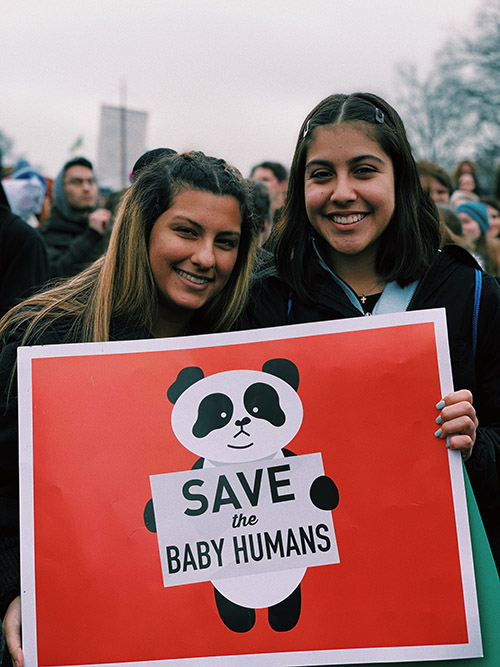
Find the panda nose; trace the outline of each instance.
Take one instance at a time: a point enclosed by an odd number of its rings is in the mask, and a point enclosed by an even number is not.
[[[235,423],[238,427],[242,427],[246,425],[251,422],[251,419],[248,417],[244,417],[244,418],[240,420],[236,420]]]

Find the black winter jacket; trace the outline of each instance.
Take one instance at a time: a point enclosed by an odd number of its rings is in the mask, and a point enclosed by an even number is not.
[[[34,290],[39,287],[49,279],[49,269],[47,255],[43,240],[38,230],[31,227],[23,220],[14,214],[6,207],[0,203],[0,317]]]
[[[474,269],[479,268],[473,257],[460,246],[450,245],[444,247],[419,283],[407,310],[445,308],[454,385],[455,389],[468,389],[472,392],[479,425],[472,455],[465,465],[490,543],[497,567],[500,574],[500,287],[495,279],[484,272],[479,313],[476,355],[474,359],[472,340],[475,279]],[[239,324],[239,329],[248,329],[364,316],[352,303],[329,272],[317,264],[312,304],[301,303],[285,282],[280,279],[274,267],[262,269],[257,276],[252,290],[250,302]]]
[[[66,217],[53,205],[50,216],[44,223],[40,229],[47,249],[51,278],[63,278],[72,277],[83,270],[96,260],[106,251],[109,240],[108,232],[102,235],[88,225],[88,219],[84,218],[80,220],[71,219]]]

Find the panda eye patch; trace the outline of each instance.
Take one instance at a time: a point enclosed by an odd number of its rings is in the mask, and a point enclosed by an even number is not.
[[[278,392],[271,386],[264,383],[255,383],[247,388],[244,395],[244,402],[245,408],[249,414],[258,419],[263,419],[275,426],[282,426],[286,421],[285,415],[280,406]]]
[[[203,438],[213,431],[222,428],[227,425],[231,418],[233,413],[233,405],[229,397],[221,393],[215,393],[207,396],[199,403],[197,420],[192,429],[193,435],[198,438]]]

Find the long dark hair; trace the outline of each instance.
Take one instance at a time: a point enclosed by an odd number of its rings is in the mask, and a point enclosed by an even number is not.
[[[440,241],[439,220],[435,206],[422,189],[412,153],[401,118],[391,106],[378,96],[368,93],[336,94],[325,98],[308,114],[300,130],[290,172],[287,195],[282,214],[275,231],[275,257],[280,274],[303,300],[310,301],[315,269],[311,236],[312,228],[306,215],[304,191],[304,175],[307,152],[317,127],[336,123],[359,122],[391,159],[394,171],[395,187],[395,209],[389,224],[381,237],[376,259],[376,272],[388,282],[396,280],[402,287],[421,277],[438,250]]]

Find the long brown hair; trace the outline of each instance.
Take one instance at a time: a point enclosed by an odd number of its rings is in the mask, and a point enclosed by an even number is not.
[[[70,342],[92,342],[109,340],[112,317],[118,317],[142,325],[151,331],[158,307],[157,293],[148,259],[148,249],[151,230],[158,217],[171,206],[174,197],[181,189],[188,188],[223,196],[233,196],[238,202],[241,214],[241,235],[236,262],[228,281],[220,293],[198,311],[193,319],[192,333],[224,331],[231,328],[244,307],[254,263],[257,236],[255,231],[248,187],[240,172],[221,159],[207,156],[199,151],[163,157],[142,170],[133,185],[122,198],[106,254],[78,275],[55,285],[50,289],[31,297],[9,311],[0,322],[0,335],[13,327],[23,327],[23,344],[36,340],[37,335],[56,320],[63,319],[68,322],[67,337]]]

